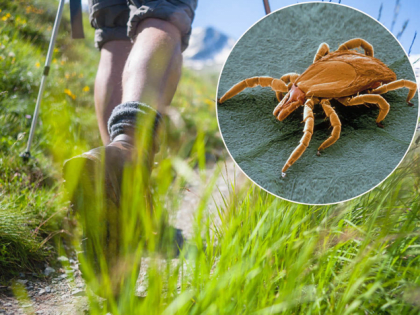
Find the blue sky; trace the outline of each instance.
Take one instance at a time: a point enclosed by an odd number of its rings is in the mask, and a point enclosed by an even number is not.
[[[265,15],[262,0],[198,0],[198,6],[193,24],[193,27],[206,27],[211,26],[237,40],[250,27]],[[408,24],[403,34],[400,40],[407,53],[412,42],[415,31],[419,32],[412,48],[411,54],[420,54],[420,0],[399,0],[400,6],[399,13],[393,31],[395,35],[399,33],[405,21],[409,20]],[[342,4],[358,9],[377,19],[380,6],[383,5],[380,22],[390,30],[392,23],[397,0],[341,0]],[[301,0],[268,0],[273,11],[298,2],[308,2]],[[88,0],[83,0],[85,6]],[[331,0],[336,3],[340,0]],[[323,1],[330,2],[330,0]]]
[[[198,0],[198,6],[194,22],[192,27],[203,27],[212,26],[237,40],[250,26],[251,26],[265,15],[263,4],[263,0]],[[409,20],[408,24],[403,34],[400,39],[400,41],[407,52],[412,42],[415,31],[419,32],[412,48],[411,54],[420,54],[420,0],[400,0],[400,10],[395,24],[393,30],[394,35],[399,33],[405,21]],[[383,4],[382,12],[380,22],[389,29],[391,28],[396,0],[341,0],[341,3],[360,10],[377,19],[381,4]],[[293,0],[269,0],[272,11],[276,10],[291,4],[295,4],[299,1]],[[339,0],[330,1],[337,3]],[[330,0],[324,0],[326,3]]]

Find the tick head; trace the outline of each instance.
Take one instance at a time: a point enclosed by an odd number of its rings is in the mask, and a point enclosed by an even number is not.
[[[284,120],[289,115],[300,106],[304,104],[306,95],[300,88],[294,85],[292,87],[275,109],[273,113],[277,118],[280,121]]]

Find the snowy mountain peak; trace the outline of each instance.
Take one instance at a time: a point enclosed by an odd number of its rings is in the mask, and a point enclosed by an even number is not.
[[[205,67],[219,69],[223,64],[227,58],[235,42],[235,40],[215,29],[211,27],[205,28],[193,28],[191,36],[189,46],[184,53],[184,62],[186,66],[196,69],[202,69]]]

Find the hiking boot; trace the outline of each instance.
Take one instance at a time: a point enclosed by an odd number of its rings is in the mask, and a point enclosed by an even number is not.
[[[96,148],[90,151],[65,161],[63,169],[67,191],[72,194],[73,207],[75,210],[82,209],[85,203],[89,204],[94,197],[102,197],[97,195],[102,193],[105,205],[116,209],[120,206],[121,187],[124,168],[132,164],[137,159],[135,155],[137,151],[134,146],[134,137],[139,120],[147,129],[141,131],[150,134],[152,144],[147,152],[142,152],[142,164],[146,169],[146,173],[151,171],[154,153],[157,149],[156,131],[161,121],[161,114],[149,106],[139,102],[126,102],[115,107],[108,121],[108,130],[111,139],[111,143],[103,147]]]
[[[112,270],[118,263],[121,239],[120,206],[121,188],[124,168],[131,163],[134,149],[132,139],[126,135],[122,134],[114,138],[112,142],[106,146],[94,149],[65,161],[63,168],[66,189],[70,196],[73,214],[77,216],[83,230],[83,234],[81,246],[83,250],[83,256],[92,272],[97,275],[101,275],[104,261],[108,270]]]
[[[103,147],[99,147],[65,161],[63,166],[63,170],[67,191],[75,190],[78,194],[83,185],[90,194],[94,194],[94,192],[98,192],[99,188],[93,186],[96,181],[104,181],[103,192],[106,199],[106,204],[111,204],[118,208],[120,201],[122,178],[125,166],[132,161],[134,148],[132,138],[124,134],[120,134],[111,143]],[[72,198],[73,205],[77,208],[80,204]],[[90,199],[93,195],[90,195]]]
[[[88,275],[87,282],[91,284],[93,291],[100,295],[103,275],[107,273],[112,280],[112,288],[116,297],[120,294],[119,286],[124,276],[124,266],[127,262],[121,255],[122,231],[120,202],[124,169],[132,164],[136,160],[132,138],[123,134],[118,136],[107,146],[96,148],[66,161],[63,168],[66,188],[68,192],[73,192],[70,196],[73,214],[77,215],[83,231],[81,246],[84,257],[80,259],[83,265],[83,270],[87,270]],[[168,258],[177,257],[184,244],[184,240],[181,230],[169,226],[161,229],[158,251],[162,253]],[[146,211],[153,211],[152,198],[150,191],[145,191]],[[148,157],[144,167],[149,168],[151,164]],[[150,174],[150,169],[145,172]]]
[[[136,102],[131,102],[117,106],[108,123],[108,129],[112,140],[110,144],[94,149],[65,161],[63,168],[66,189],[70,196],[73,213],[77,216],[83,231],[82,243],[83,255],[83,263],[84,270],[91,270],[89,278],[97,283],[97,291],[101,289],[101,276],[105,273],[111,275],[116,284],[115,294],[118,294],[119,274],[122,278],[121,268],[128,260],[121,255],[123,229],[121,203],[124,171],[128,176],[133,174],[124,169],[133,170],[134,163],[140,163],[142,167],[143,181],[146,187],[144,193],[146,211],[153,211],[152,196],[149,190],[148,177],[151,172],[154,154],[158,149],[158,142],[155,138],[157,126],[161,119],[160,114],[143,105]],[[154,124],[143,132],[151,132],[151,142],[150,149],[142,153],[139,159],[132,135],[134,131],[134,123],[130,112],[139,109],[136,113],[145,115],[154,114],[148,118],[156,118]],[[161,243],[167,244],[160,249],[172,256],[177,256],[184,243],[181,230],[170,228],[162,228],[163,233]],[[168,244],[169,239],[173,240],[172,244]],[[136,246],[136,239],[131,246]],[[137,239],[139,244],[141,239]]]

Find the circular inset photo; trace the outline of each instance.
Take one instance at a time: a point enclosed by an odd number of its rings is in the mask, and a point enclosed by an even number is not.
[[[251,27],[235,45],[223,68],[219,81],[217,115],[221,133],[229,153],[246,175],[265,190],[287,200],[312,205],[337,203],[354,198],[372,189],[388,177],[403,159],[413,138],[418,117],[418,96],[414,73],[406,54],[394,36],[381,24],[366,14],[344,5],[317,2],[296,4],[271,13]]]

